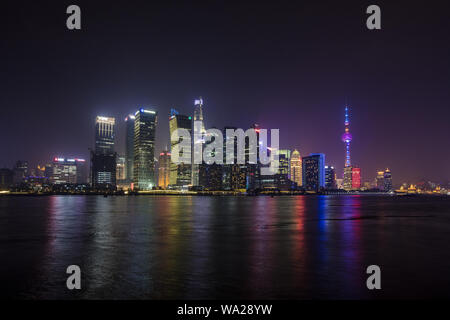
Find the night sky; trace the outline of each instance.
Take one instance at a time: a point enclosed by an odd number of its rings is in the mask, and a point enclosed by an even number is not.
[[[124,117],[141,106],[158,110],[157,149],[161,151],[168,143],[168,113],[173,106],[182,113],[192,115],[194,98],[203,96],[206,127],[236,126],[246,129],[256,122],[264,128],[280,128],[280,147],[299,150],[303,156],[315,151],[326,153],[326,164],[335,165],[340,173],[344,164],[344,145],[341,141],[345,102],[351,107],[352,163],[361,167],[364,182],[373,179],[378,169],[391,168],[395,184],[422,178],[443,182],[450,179],[450,11],[443,1],[422,1],[420,6],[414,1],[182,1],[112,1],[2,1],[1,22],[0,167],[12,167],[16,160],[27,160],[33,165],[49,163],[54,156],[75,156],[88,158],[88,148],[94,145],[94,124],[96,115],[114,116],[118,122],[117,138],[118,152],[124,152]],[[71,4],[80,5],[82,13],[82,31],[69,31],[66,27],[66,7]],[[382,30],[371,31],[366,28],[366,7],[378,3],[382,12]]]

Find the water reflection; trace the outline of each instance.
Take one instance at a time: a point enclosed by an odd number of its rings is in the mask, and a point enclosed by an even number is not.
[[[170,197],[160,196],[118,197],[75,197],[53,196],[38,198],[8,198],[0,203],[0,252],[2,256],[2,283],[12,297],[42,298],[175,299],[253,298],[258,299],[364,298],[379,297],[365,289],[366,267],[371,264],[379,264],[384,268],[382,297],[424,296],[420,287],[404,289],[398,280],[407,275],[415,277],[420,285],[436,296],[447,297],[450,279],[443,277],[450,266],[446,248],[440,235],[450,234],[449,203],[431,203],[426,200],[393,200],[389,197],[344,196],[248,197]],[[69,291],[65,287],[67,265],[78,264],[82,270],[82,288],[81,292]],[[427,212],[437,217],[418,220],[417,214],[425,216]],[[414,265],[403,266],[404,262],[414,258]]]

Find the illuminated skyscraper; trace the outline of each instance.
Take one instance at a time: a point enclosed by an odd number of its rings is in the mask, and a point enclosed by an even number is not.
[[[302,186],[302,159],[298,150],[294,150],[292,153],[290,161],[290,178],[293,182],[297,183],[297,186]]]
[[[91,153],[91,178],[93,187],[97,189],[114,189],[116,186],[116,154],[114,150],[115,128],[115,118],[111,117],[97,116],[95,126],[95,149]]]
[[[133,178],[133,173],[134,151],[134,132],[135,120],[135,116],[130,114],[125,119],[126,125],[125,158],[125,178],[128,183],[132,182]]]
[[[117,183],[122,183],[125,181],[126,177],[126,160],[125,156],[122,155],[117,157],[116,170],[116,179]]]
[[[110,154],[114,153],[115,126],[115,118],[109,117],[97,116],[96,120],[95,137],[95,153],[106,154]]]
[[[302,175],[303,183],[303,187],[308,191],[319,191],[320,189],[325,187],[325,155],[321,153],[311,154],[307,157],[303,157],[302,162],[302,167],[303,171]]]
[[[383,192],[384,188],[384,171],[379,171],[377,172],[376,183],[376,188]]]
[[[288,190],[292,188],[292,183],[289,179],[290,172],[290,168],[291,150],[282,149],[278,150],[279,160],[279,166],[277,174],[275,176],[275,182],[278,189],[284,190]]]
[[[192,167],[191,163],[182,163],[178,164],[171,162],[170,165],[170,180],[169,185],[176,187],[186,187],[191,184],[192,176],[192,172],[191,174]],[[175,147],[182,141],[182,137],[177,138],[179,139],[172,140],[172,134],[178,129],[186,129],[192,137],[191,133],[192,131],[192,118],[193,117],[179,114],[176,110],[172,109],[169,119],[170,139],[172,154]],[[191,149],[189,149],[184,151],[188,153],[187,158],[192,158]],[[183,154],[179,154],[180,157],[184,156]]]
[[[134,157],[133,172],[134,170],[133,178],[134,188],[141,190],[150,190],[156,185],[155,174],[155,139],[157,120],[157,115],[156,111],[140,108],[135,114],[134,146]]]
[[[158,164],[159,162],[158,175],[158,187],[165,189],[168,187],[169,183],[170,171],[171,159],[171,155],[168,151],[164,151],[160,153]]]
[[[204,123],[203,110],[203,100],[200,96],[200,98],[194,101],[194,118],[193,127],[196,122],[200,124],[199,128],[199,132],[194,132],[194,127],[192,130],[192,144],[200,142],[194,140],[194,134],[205,134],[206,132]],[[196,150],[193,146],[192,153],[192,176],[191,183],[194,187],[199,185],[199,164],[194,164],[194,154]],[[198,158],[201,155],[195,154],[195,157]],[[197,149],[199,151],[201,150]]]
[[[28,161],[19,161],[21,160],[17,161],[13,170],[13,183],[15,184],[19,184],[25,181],[26,178],[29,174],[28,165]]]
[[[346,153],[344,170],[344,174],[343,185],[344,189],[348,191],[352,189],[353,186],[352,181],[352,170],[351,166],[350,147],[350,143],[352,140],[352,136],[349,129],[350,122],[349,121],[349,113],[347,105],[345,108],[345,131],[343,135],[342,136],[342,140],[345,144],[346,148]]]
[[[359,190],[361,187],[361,169],[357,167],[352,167],[352,189],[355,190]]]
[[[325,166],[325,188],[330,189],[336,189],[336,179],[335,168],[332,166]]]
[[[392,178],[391,171],[388,169],[386,169],[384,173],[384,190],[385,192],[389,192],[393,190],[392,182]]]

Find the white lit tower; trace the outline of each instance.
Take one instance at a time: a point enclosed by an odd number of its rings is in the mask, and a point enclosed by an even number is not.
[[[199,164],[194,164],[194,159],[196,158],[200,159],[202,157],[201,153],[203,149],[203,146],[201,149],[197,147],[197,148],[194,147],[194,143],[199,143],[198,141],[194,141],[196,134],[200,134],[203,136],[206,132],[204,123],[203,112],[203,101],[202,97],[200,97],[194,101],[194,109],[193,126],[192,130],[194,139],[193,137],[192,141],[193,145],[192,154],[192,179],[191,184],[194,186],[199,186],[199,171],[200,169]],[[194,127],[196,123],[199,124],[200,121],[200,132],[195,132]],[[202,138],[202,145],[204,142],[204,138]]]

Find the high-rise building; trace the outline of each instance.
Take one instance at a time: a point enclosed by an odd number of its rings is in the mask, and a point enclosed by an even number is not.
[[[181,162],[179,164],[171,162],[170,167],[170,180],[169,185],[179,188],[186,187],[190,185],[192,180],[192,172],[191,174],[192,167],[191,163],[185,163]],[[175,147],[182,141],[182,137],[172,140],[172,134],[178,129],[184,129],[188,131],[192,139],[192,118],[193,117],[179,114],[176,110],[172,109],[169,119],[170,139],[172,154]],[[192,159],[191,150],[192,149],[184,150],[189,155],[179,154],[180,157],[185,156]]]
[[[336,189],[336,179],[335,168],[332,166],[325,166],[325,188],[328,189]]]
[[[171,155],[168,151],[164,151],[160,153],[159,158],[158,165],[159,163],[158,172],[158,187],[165,189],[167,188],[170,182],[170,173],[171,159]]]
[[[361,189],[361,169],[357,167],[352,167],[352,188],[353,190],[357,190]]]
[[[194,140],[194,136],[197,134],[202,135],[206,133],[204,122],[203,109],[203,100],[200,96],[200,98],[194,101],[194,119],[193,126],[196,124],[194,123],[199,123],[199,132],[194,132],[194,127],[193,127],[192,132],[192,143],[194,147],[194,143],[200,143]],[[192,165],[191,163],[192,169],[191,173],[192,175],[191,184],[194,186],[199,186],[199,164],[194,163],[195,150],[196,150],[193,146],[192,151]]]
[[[337,178],[336,181],[336,188],[339,189],[343,189],[343,179],[341,178]]]
[[[245,138],[245,165],[241,169],[245,170],[246,174],[246,188],[252,190],[261,189],[265,187],[275,187],[275,175],[266,175],[262,176],[261,171],[260,156],[258,150],[261,146],[260,135],[261,128],[258,124],[254,124],[250,127],[256,132],[256,140],[258,148],[254,149],[250,146],[250,138],[248,137]],[[262,152],[268,152],[269,156],[271,151],[267,149]],[[252,157],[256,158],[256,162],[252,162]]]
[[[26,178],[29,174],[28,161],[19,161],[21,160],[17,161],[14,168],[13,169],[13,183],[15,184],[19,184],[25,181]]]
[[[12,170],[5,168],[1,168],[0,171],[0,190],[8,190],[13,184],[13,180],[14,174]]]
[[[110,154],[114,153],[115,126],[115,118],[111,117],[97,116],[96,120],[95,139],[95,153]]]
[[[233,187],[233,175],[239,170],[233,170],[234,167],[240,167],[237,163],[237,140],[233,138],[233,142],[234,164],[226,164],[226,155],[227,143],[228,139],[232,139],[231,137],[227,138],[226,133],[227,129],[235,130],[238,128],[230,126],[224,127],[222,132],[223,136],[223,156],[222,177],[222,188],[225,190],[233,190],[238,188]],[[243,189],[245,189],[245,185],[244,187]]]
[[[292,188],[292,183],[290,179],[289,180],[290,170],[291,150],[281,149],[279,151],[278,149],[279,161],[279,166],[277,174],[275,174],[275,179],[277,188],[283,190],[288,190]]]
[[[133,179],[133,173],[134,151],[134,136],[135,116],[131,114],[125,118],[126,126],[126,130],[125,153],[125,180],[129,183],[131,183]]]
[[[202,187],[206,190],[210,190],[214,191],[218,190],[222,190],[222,181],[223,177],[222,164],[213,163],[208,165],[204,160],[203,163],[199,165],[199,181],[198,186]],[[222,138],[214,134],[212,134],[205,143],[205,147],[217,139]],[[215,158],[215,149],[210,156]]]
[[[325,155],[321,153],[311,154],[309,156],[303,157],[302,162],[302,167],[303,171],[302,173],[303,183],[303,187],[308,191],[318,191],[325,187]]]
[[[353,167],[351,166],[346,166],[348,167],[344,167],[343,180],[343,189],[347,191],[348,191],[352,190],[353,184],[352,180],[353,176]]]
[[[156,111],[140,108],[135,114],[134,148],[134,162],[133,167],[134,173],[133,178],[134,188],[141,190],[150,190],[156,185],[155,174],[155,140],[157,120],[157,115]]]
[[[297,183],[297,186],[302,186],[302,159],[298,150],[295,149],[292,153],[290,161],[290,178],[293,182]]]
[[[49,179],[50,183],[55,184],[82,184],[86,182],[85,167],[85,160],[78,158],[69,158],[55,157],[51,166],[51,170],[49,174]]]
[[[384,188],[384,171],[379,171],[377,172],[376,183],[376,188],[383,192]]]
[[[388,169],[386,169],[384,173],[384,191],[387,192],[391,192],[393,190],[392,179],[391,171]]]
[[[343,135],[342,136],[342,140],[345,144],[346,148],[346,153],[344,171],[344,176],[343,185],[344,189],[348,191],[352,189],[353,184],[352,183],[352,170],[351,166],[350,147],[350,143],[352,140],[352,136],[349,130],[350,123],[349,120],[349,111],[347,105],[345,108],[345,131]]]
[[[115,118],[111,117],[97,116],[95,126],[95,146],[94,150],[91,150],[91,178],[92,186],[96,189],[116,189],[116,155],[114,147],[115,131]]]
[[[117,158],[116,169],[116,177],[117,183],[121,183],[125,182],[126,178],[126,157],[122,155],[119,155]]]

